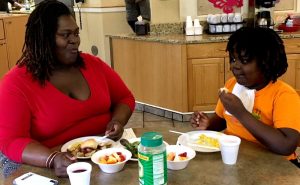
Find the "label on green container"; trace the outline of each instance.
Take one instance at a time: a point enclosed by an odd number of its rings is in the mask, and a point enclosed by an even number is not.
[[[157,154],[147,154],[139,152],[138,156],[139,158],[139,163],[138,161],[139,167],[139,181],[140,185],[166,185],[167,183],[167,167],[166,156],[166,152],[161,153]]]

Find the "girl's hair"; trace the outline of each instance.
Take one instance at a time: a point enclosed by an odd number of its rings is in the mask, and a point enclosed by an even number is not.
[[[55,67],[58,62],[55,55],[56,40],[55,37],[58,27],[58,20],[60,16],[73,16],[69,9],[66,5],[56,0],[45,0],[38,4],[34,11],[30,15],[28,21],[26,25],[25,42],[23,48],[23,53],[21,57],[17,62],[18,67],[26,66],[27,71],[32,74],[33,78],[38,81],[41,85],[45,85],[45,81],[49,79]],[[84,66],[82,59],[78,56],[75,66]]]
[[[256,60],[257,64],[261,71],[265,75],[266,80],[275,82],[278,78],[286,72],[288,65],[284,45],[282,40],[279,36],[274,30],[267,28],[255,27],[257,28],[250,28],[246,27],[238,30],[230,36],[229,41],[227,45],[227,51],[229,51],[230,58],[232,59],[235,51],[238,55],[238,56],[241,61],[245,58],[249,61]]]

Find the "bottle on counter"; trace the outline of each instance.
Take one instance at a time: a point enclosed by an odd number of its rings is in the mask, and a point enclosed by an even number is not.
[[[142,185],[166,185],[168,180],[167,173],[167,162],[166,147],[164,143],[163,144],[163,139],[162,135],[156,132],[147,132],[142,135],[140,144],[138,147],[138,154],[139,176],[139,184]]]
[[[142,16],[137,17],[138,21],[135,22],[135,31],[136,35],[147,35],[150,30],[149,22],[144,20],[143,20]]]

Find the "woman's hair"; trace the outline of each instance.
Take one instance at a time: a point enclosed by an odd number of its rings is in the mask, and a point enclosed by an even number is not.
[[[286,72],[288,65],[284,45],[282,40],[279,36],[274,30],[267,28],[259,28],[261,27],[251,28],[246,27],[238,30],[230,36],[229,41],[227,45],[227,52],[229,50],[230,62],[233,57],[235,52],[237,53],[239,58],[242,61],[245,57],[250,62],[252,59],[256,60],[257,64],[261,71],[265,75],[266,80],[275,82],[278,78]]]
[[[21,57],[16,64],[19,66],[26,66],[27,71],[32,74],[34,79],[39,81],[40,85],[44,85],[46,80],[48,80],[52,73],[55,67],[58,62],[55,54],[56,40],[55,38],[58,27],[58,21],[59,17],[64,16],[73,16],[69,9],[66,5],[56,0],[45,0],[38,4],[34,11],[30,15],[28,21],[26,25],[25,42],[23,48],[23,53]],[[79,66],[83,66],[83,62],[80,56],[78,58],[75,65]]]

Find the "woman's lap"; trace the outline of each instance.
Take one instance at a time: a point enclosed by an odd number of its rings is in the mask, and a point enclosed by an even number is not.
[[[12,161],[5,156],[5,155],[1,153],[3,152],[0,152],[0,166],[1,172],[4,176],[5,177],[9,176],[11,174],[18,169],[21,165],[22,164],[17,163],[13,161]]]

